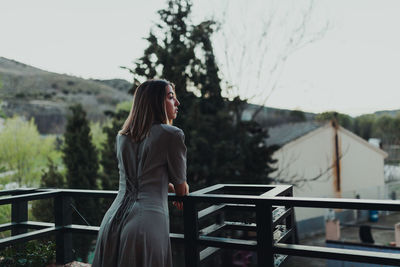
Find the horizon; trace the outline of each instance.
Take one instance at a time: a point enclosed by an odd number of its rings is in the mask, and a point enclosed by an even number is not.
[[[14,59],[4,57],[0,55],[0,58],[3,58],[7,60],[16,62],[16,63],[25,65],[29,67],[33,67],[33,68],[59,75],[66,75],[77,78],[81,79],[90,80],[111,80],[120,79],[128,82],[132,84],[132,82],[127,80],[128,79],[120,78],[109,78],[105,79],[91,78],[86,78],[70,74],[64,73],[59,73],[49,70],[44,69],[18,61]],[[267,105],[263,105],[263,107],[268,108],[283,110],[292,111],[301,111],[305,113],[309,113],[317,115],[318,114],[325,112],[337,112],[339,111],[333,110],[327,110],[320,112],[316,112],[298,109],[294,109],[278,107],[271,106]],[[378,115],[375,113],[384,112],[400,112],[400,108],[398,109],[391,109],[376,110],[370,113],[364,113],[359,115],[353,116],[349,114],[339,112],[339,113],[347,115],[353,118],[364,115],[373,114]],[[249,104],[259,105],[255,103],[252,103],[246,100]]]

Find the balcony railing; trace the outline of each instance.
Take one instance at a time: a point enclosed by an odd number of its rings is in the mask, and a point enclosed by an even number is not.
[[[253,251],[257,254],[257,266],[279,266],[287,256],[296,256],[381,264],[388,265],[400,266],[400,254],[381,252],[300,245],[296,244],[296,232],[294,220],[294,207],[367,210],[400,211],[400,202],[391,200],[338,199],[334,198],[298,198],[292,196],[292,187],[283,185],[253,185],[219,184],[192,193],[188,196],[180,197],[170,194],[169,201],[183,200],[184,206],[184,233],[170,233],[171,242],[183,242],[185,246],[185,258],[186,266],[198,267],[202,261],[211,256],[222,248]],[[72,261],[72,233],[87,233],[98,234],[99,227],[72,224],[71,215],[71,199],[76,197],[115,198],[117,191],[109,191],[64,189],[18,189],[16,190],[0,191],[0,205],[11,204],[12,208],[11,222],[0,225],[0,231],[11,230],[11,236],[0,240],[0,249],[7,246],[51,235],[56,235],[56,263],[66,263]],[[54,223],[28,221],[28,201],[54,198]],[[250,212],[254,213],[254,222],[231,221],[225,220],[220,215],[218,220],[213,220],[216,215],[226,213],[232,210]],[[238,230],[254,233],[253,237],[235,239],[218,234],[230,230]],[[204,221],[209,224],[203,227]],[[28,232],[28,228],[36,230]]]

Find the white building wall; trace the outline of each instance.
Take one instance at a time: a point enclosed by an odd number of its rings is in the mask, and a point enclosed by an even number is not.
[[[333,192],[332,177],[331,172],[323,174],[318,180],[311,182],[304,182],[300,180],[309,179],[315,177],[328,168],[332,163],[333,155],[332,151],[334,143],[333,144],[334,137],[330,127],[322,127],[300,138],[289,143],[284,146],[273,155],[278,160],[277,165],[280,171],[279,178],[285,180],[287,184],[298,184],[294,187],[293,194],[297,197],[323,197],[332,196]],[[302,208],[296,208],[295,213],[298,221],[322,215],[324,214],[324,209]]]
[[[340,130],[339,135],[343,156],[341,162],[342,188],[342,197],[349,198],[353,198],[358,194],[361,198],[368,199],[385,199],[384,192],[385,185],[384,176],[384,160],[385,154],[365,141],[356,137],[350,132],[346,130]]]
[[[366,142],[364,143],[356,136],[346,130],[339,129],[339,144],[341,148],[342,155],[341,162],[341,191],[336,193],[336,181],[334,173],[335,169],[326,170],[334,163],[335,152],[334,129],[328,123],[327,125],[285,145],[273,155],[278,160],[277,164],[278,170],[275,174],[279,174],[279,178],[287,181],[286,184],[297,184],[294,188],[294,196],[299,197],[343,197],[354,198],[358,194],[363,198],[379,198],[384,192],[384,178],[383,165],[384,153],[378,149],[373,149],[371,145]],[[296,208],[296,220],[300,221],[326,215],[326,209],[306,208]],[[300,180],[310,179],[319,175],[325,172],[321,177],[314,181],[303,182]]]

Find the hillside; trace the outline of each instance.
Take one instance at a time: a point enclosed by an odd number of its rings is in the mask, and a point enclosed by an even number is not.
[[[400,112],[400,110],[398,109],[396,110],[386,110],[378,111],[374,112],[375,115],[380,116],[386,115],[394,117],[398,115]]]
[[[115,110],[115,106],[120,102],[132,99],[128,92],[132,86],[128,81],[120,79],[100,80],[96,79],[85,79],[73,76],[46,71],[12,60],[0,56],[0,79],[2,87],[0,91],[0,99],[2,99],[2,108],[7,116],[22,115],[29,119],[34,118],[39,130],[43,134],[50,133],[63,134],[66,123],[66,116],[69,112],[68,107],[75,103],[81,103],[87,112],[90,120],[101,121],[105,119],[104,111]],[[306,120],[313,120],[317,114],[311,113],[267,107],[263,107],[255,118],[263,127],[270,127],[285,123]],[[260,108],[256,105],[247,104],[241,118],[247,120],[251,118],[253,113]],[[376,111],[374,115],[389,115],[394,117],[400,110],[391,110],[389,111]]]
[[[110,80],[88,80],[81,78],[63,74],[59,74],[46,71],[12,60],[0,57],[0,79],[3,86],[0,92],[0,97],[3,101],[2,108],[8,117],[15,114],[24,116],[27,118],[34,118],[41,133],[55,133],[60,134],[64,132],[68,110],[69,106],[75,103],[81,103],[84,107],[90,119],[96,121],[100,121],[105,119],[104,111],[109,110],[114,110],[117,103],[132,99],[128,92],[131,86],[129,82],[120,79]]]

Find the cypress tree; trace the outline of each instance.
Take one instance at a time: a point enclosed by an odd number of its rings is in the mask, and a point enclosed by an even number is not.
[[[58,170],[57,166],[56,166],[51,158],[48,158],[48,170],[44,172],[41,178],[40,187],[43,188],[64,188],[65,184],[64,178],[62,174]],[[44,199],[42,200],[38,200],[33,202],[32,207],[32,212],[36,220],[40,221],[49,222],[54,222],[54,203],[53,199]]]
[[[98,164],[97,152],[92,142],[92,138],[90,132],[89,123],[86,117],[86,113],[80,104],[69,107],[72,113],[68,118],[66,127],[66,131],[64,135],[63,160],[67,170],[66,175],[66,183],[68,188],[75,189],[89,189],[93,190],[98,189],[97,183],[99,162]],[[75,198],[72,204],[74,209],[73,216],[73,223],[80,224],[84,224],[87,222],[91,225],[99,225],[102,214],[98,211],[99,203],[99,199],[89,197],[87,198]],[[84,260],[87,260],[87,256],[90,249],[92,238],[87,236],[81,236],[73,240],[77,255]]]
[[[143,55],[136,63],[131,72],[135,75],[134,79],[161,77],[176,83],[176,92],[181,103],[180,114],[174,124],[183,129],[185,133],[188,150],[188,176],[192,190],[217,183],[235,182],[240,183],[269,183],[268,174],[274,170],[270,167],[273,161],[271,156],[277,147],[266,147],[265,140],[268,136],[267,131],[263,129],[254,121],[246,122],[240,120],[245,101],[235,98],[232,102],[222,96],[221,81],[211,41],[211,36],[218,26],[215,21],[208,20],[195,25],[191,23],[190,18],[192,3],[188,0],[169,0],[167,8],[159,11],[160,21],[157,25],[157,35],[151,31],[147,40],[149,44]]]
[[[112,122],[110,126],[105,126],[103,129],[107,137],[105,143],[103,144],[103,148],[101,152],[102,156],[100,162],[103,167],[103,171],[100,175],[102,190],[118,190],[119,184],[119,180],[118,161],[116,155],[116,136],[119,130],[122,126],[129,113],[129,112],[124,110],[120,110],[115,113],[108,112],[107,116],[108,115],[112,118]],[[108,200],[106,203],[110,204]]]

